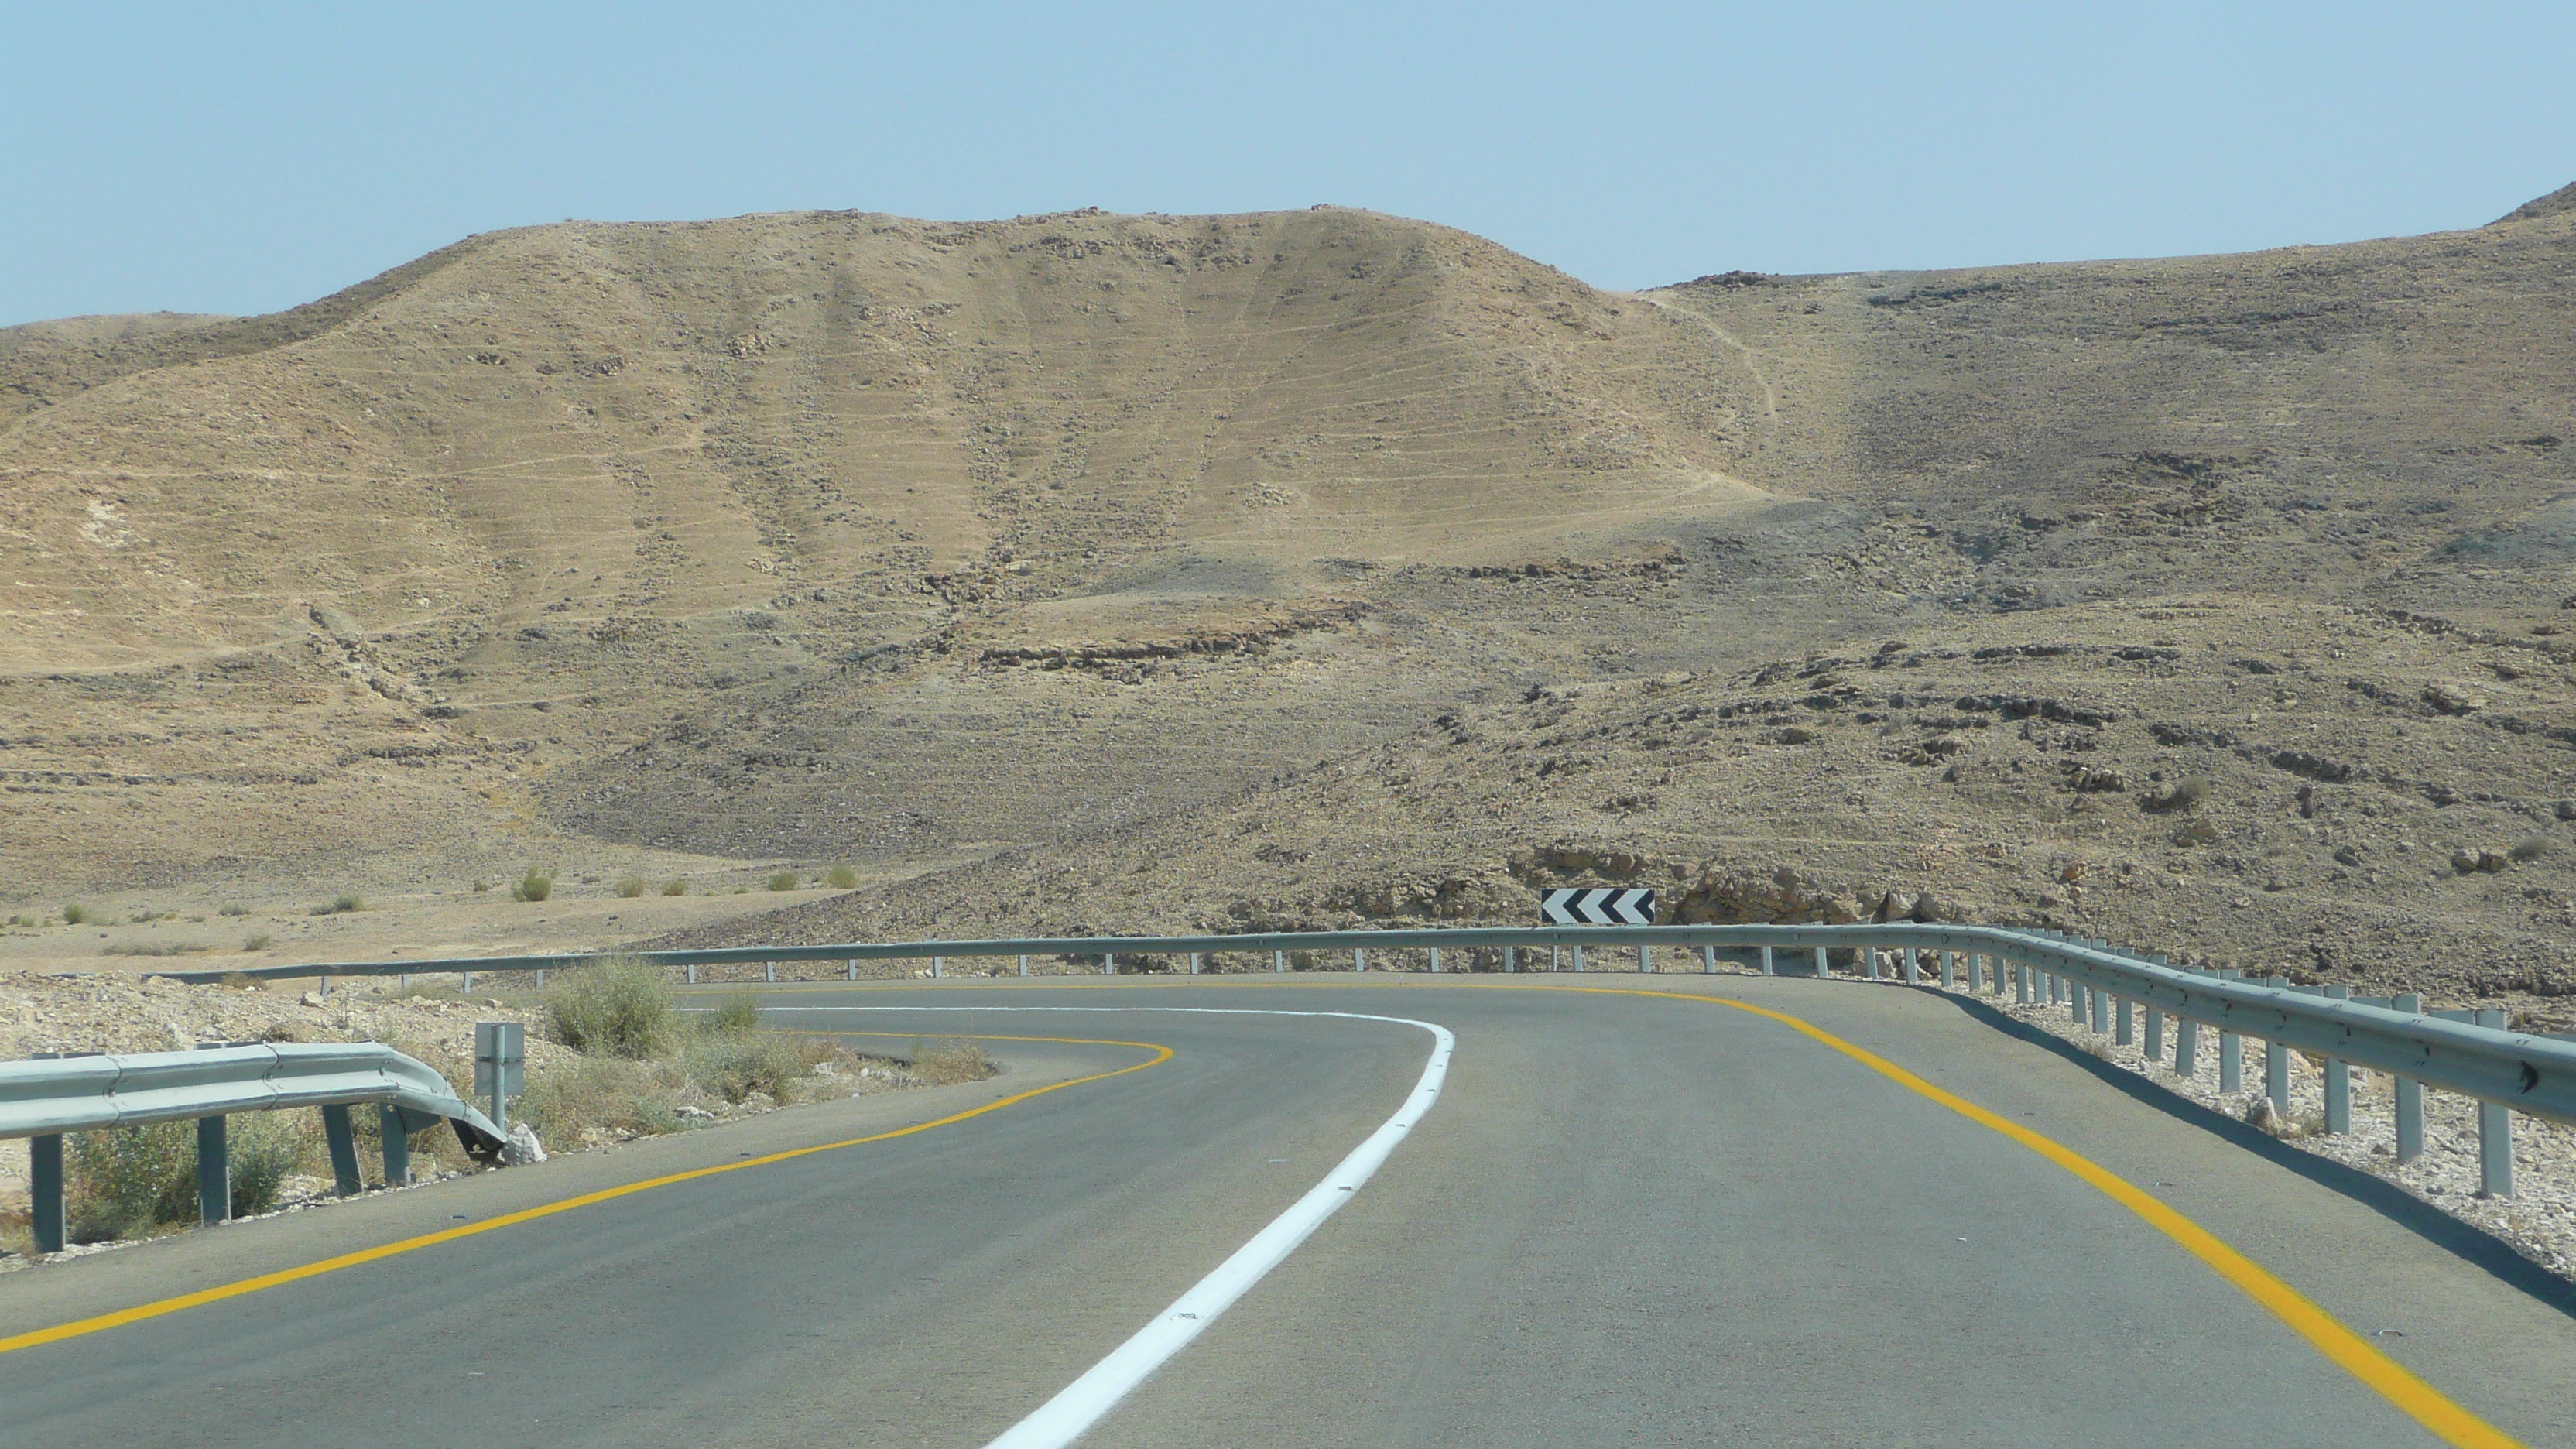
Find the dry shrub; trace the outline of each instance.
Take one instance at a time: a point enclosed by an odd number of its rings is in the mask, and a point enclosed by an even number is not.
[[[674,878],[666,881],[661,888],[661,894],[665,896],[677,896],[686,895],[688,888],[688,883],[683,879]]]
[[[858,877],[854,869],[845,865],[832,867],[827,877],[829,883],[832,887],[840,889],[852,889],[858,884]]]
[[[999,1074],[1000,1066],[975,1043],[956,1038],[927,1043],[915,1043],[911,1074],[924,1085],[945,1085],[984,1080]]]
[[[767,889],[774,892],[792,891],[798,888],[799,880],[797,875],[790,871],[781,871],[770,876],[767,882]]]
[[[738,1034],[754,1031],[758,1025],[758,995],[748,989],[729,993],[717,999],[716,1004],[702,1019],[702,1030],[715,1033]]]
[[[745,1033],[710,1033],[689,1044],[682,1055],[682,1068],[688,1078],[707,1091],[738,1105],[757,1092],[766,1093],[773,1101],[786,1102],[809,1070],[807,1054],[798,1040],[783,1035],[749,1032]]]
[[[642,896],[647,888],[647,884],[641,877],[629,876],[620,880],[615,887],[616,894],[622,898],[637,898]]]
[[[672,1101],[677,1085],[660,1065],[611,1057],[580,1057],[530,1078],[526,1094],[519,1099],[519,1110],[546,1142],[576,1144],[591,1127],[635,1135],[666,1133],[679,1129]]]
[[[637,1060],[650,1056],[669,1039],[672,994],[660,968],[628,958],[611,957],[589,967],[568,971],[546,999],[557,1040],[587,1055],[613,1055]]]

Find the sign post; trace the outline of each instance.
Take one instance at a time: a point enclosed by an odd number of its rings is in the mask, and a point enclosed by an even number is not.
[[[506,1097],[523,1092],[524,1026],[516,1022],[477,1022],[476,1026],[475,1095],[489,1099],[492,1122],[506,1134],[508,1126],[505,1114]]]

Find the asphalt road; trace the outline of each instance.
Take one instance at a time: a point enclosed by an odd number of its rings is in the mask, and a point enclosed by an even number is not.
[[[2439,1441],[2164,1234],[2044,1157],[1771,1020],[1699,1001],[1560,990],[1570,985],[1721,993],[1793,1013],[2119,1172],[2266,1266],[2461,1405],[2531,1445],[2576,1445],[2576,1303],[2427,1212],[2112,1083],[2087,1059],[2014,1037],[1937,994],[1802,980],[1587,977],[780,987],[778,1005],[900,1007],[897,1013],[813,1010],[789,1019],[805,1029],[1096,1038],[1170,1046],[1171,1060],[913,1134],[663,1186],[73,1339],[0,1354],[0,1445],[751,1445],[853,1442],[980,1446],[1074,1379],[1302,1194],[1404,1099],[1430,1046],[1418,1028],[1324,1017],[1179,1013],[967,1013],[942,1007],[1053,1005],[1363,1012],[1438,1021],[1459,1038],[1446,1093],[1365,1191],[1098,1428],[1086,1444],[2424,1445]],[[0,1337],[666,1173],[932,1120],[1036,1086],[1152,1059],[1147,1047],[992,1041],[1014,1070],[995,1082],[780,1112],[754,1122],[249,1224],[0,1278]]]

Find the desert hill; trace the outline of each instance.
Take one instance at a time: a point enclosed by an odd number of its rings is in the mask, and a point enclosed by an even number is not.
[[[966,930],[1054,923],[1053,894],[1128,862],[1093,925],[1387,918],[1465,899],[1510,918],[1534,871],[1610,856],[1698,881],[1805,872],[1801,909],[1891,892],[2074,921],[2116,899],[1923,863],[2081,848],[2083,869],[2189,875],[2172,918],[2305,961],[2401,969],[2357,947],[2435,905],[2390,865],[2304,867],[2278,892],[2261,843],[2177,842],[2149,777],[2205,776],[2210,819],[2275,840],[2297,783],[2310,833],[2400,799],[2421,861],[2565,833],[2569,670],[2551,635],[2576,584],[2576,518],[2561,439],[2576,429],[2576,215],[2541,203],[2477,231],[2234,256],[1808,278],[1726,273],[1640,294],[1605,293],[1457,231],[1341,208],[1214,219],[1073,214],[961,225],[817,212],[671,225],[568,224],[480,236],[311,306],[265,319],[101,319],[0,330],[0,551],[0,772],[14,792],[5,852],[18,895],[271,878],[428,890],[539,858],[860,861],[879,877],[954,872],[743,931]],[[2565,980],[2536,897],[2569,887],[2547,843],[2471,883],[2521,903],[2446,904],[2520,965],[2478,979]],[[1544,712],[1628,709],[1595,754],[1661,779],[1612,790],[1525,774],[1505,748],[1564,732]],[[1979,709],[1996,647],[2014,651],[2010,697],[2080,701],[2123,669],[2121,720],[2096,728]],[[1760,691],[1832,659],[1854,692],[1793,726]],[[1395,768],[1439,775],[1442,789],[1359,806],[1323,782]],[[1853,671],[1922,654],[1901,706]],[[1651,715],[1726,718],[1700,741]],[[2269,763],[2282,753],[2330,761],[2327,780]],[[2318,737],[2241,723],[2285,709]],[[2068,786],[2075,754],[2120,788]]]

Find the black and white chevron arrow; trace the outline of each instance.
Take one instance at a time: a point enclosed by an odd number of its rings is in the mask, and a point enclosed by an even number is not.
[[[1541,910],[1543,923],[1554,925],[1654,925],[1657,901],[1652,889],[1587,888],[1561,888],[1548,890],[1542,893]]]

